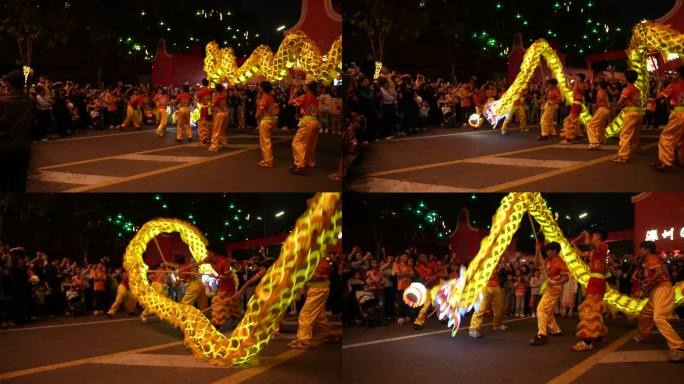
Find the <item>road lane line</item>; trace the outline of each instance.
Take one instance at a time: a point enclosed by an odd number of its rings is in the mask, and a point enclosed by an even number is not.
[[[175,341],[172,342],[145,347],[108,354],[101,355],[85,358],[52,364],[36,367],[10,372],[4,373],[0,373],[0,380],[13,378],[30,375],[60,369],[81,365],[93,362],[96,360],[105,358],[137,353],[142,353],[176,346],[183,345],[183,341]]]
[[[613,352],[602,358],[599,363],[603,364],[616,363],[651,362],[665,362],[668,358],[668,350],[663,349],[661,350],[650,350],[628,351],[619,351]]]
[[[121,177],[117,177],[98,175],[67,172],[45,171],[41,171],[40,173],[32,175],[28,178],[32,180],[44,182],[55,182],[67,184],[86,185],[91,185],[109,182],[114,182],[121,179]]]
[[[106,364],[111,365],[134,366],[162,367],[183,368],[189,368],[228,369],[228,366],[213,365],[205,360],[196,357],[192,355],[180,355],[158,354],[137,353],[131,354],[103,357],[90,362],[92,364]]]
[[[598,364],[607,356],[615,351],[622,346],[627,343],[636,332],[636,330],[632,330],[603,348],[593,354],[578,364],[552,379],[546,384],[567,384],[572,382]]]
[[[560,175],[586,168],[608,161],[615,157],[615,153],[609,155],[581,163],[577,165],[542,173],[508,182],[488,187],[482,189],[483,192],[491,192],[510,191],[521,185],[527,184],[543,180]],[[648,149],[658,145],[656,142],[642,147],[642,150]]]
[[[468,161],[467,163],[477,164],[510,166],[523,167],[550,168],[558,169],[561,168],[565,168],[584,163],[581,161],[551,160],[524,158],[509,157],[491,156],[493,157],[477,160]]]
[[[489,154],[468,158],[433,163],[390,170],[374,172],[366,175],[368,177],[378,177],[401,173],[405,173],[415,171],[436,168],[453,165],[490,158],[494,156],[499,157],[514,155],[522,153],[530,152],[544,149],[553,148],[556,144],[551,144],[549,145],[539,146],[500,153]]]
[[[427,336],[438,334],[446,333],[450,333],[451,329],[422,333],[398,337],[384,339],[380,339],[371,341],[345,345],[342,345],[342,349],[347,349],[361,347],[371,345],[386,343]],[[506,320],[503,321],[503,323],[508,323],[527,320],[533,319],[537,318],[527,317],[525,318],[521,318]],[[469,330],[469,325],[464,327],[459,327],[459,330]],[[491,325],[494,323],[486,323],[485,325]]]
[[[285,362],[306,352],[305,350],[290,349],[271,358],[263,357],[258,366],[251,368],[244,368],[236,373],[213,382],[212,384],[240,384],[277,366]]]
[[[45,329],[58,328],[78,326],[98,324],[103,324],[120,322],[133,321],[142,321],[137,317],[133,318],[110,320],[108,320],[75,323],[67,324],[49,325],[45,326],[29,327],[17,328],[0,330],[0,333],[15,332],[36,330]]]
[[[421,136],[417,136],[403,137],[395,139],[389,140],[386,142],[399,141],[416,140],[434,138],[446,137],[455,136],[468,135],[480,133],[485,133],[492,132],[501,133],[500,129],[495,129],[484,128],[466,132],[462,132],[445,134],[441,134]],[[520,128],[513,128],[508,130],[507,132],[520,131]],[[530,128],[539,127],[539,125],[533,125],[527,127]],[[464,128],[469,128],[467,127],[455,127],[455,129]]]
[[[206,159],[192,163],[185,163],[165,168],[146,172],[139,174],[121,178],[120,180],[109,182],[104,182],[99,184],[84,186],[65,190],[61,192],[80,192],[89,191],[127,182],[171,172],[182,169],[199,165],[248,152],[255,149],[247,148],[221,154],[216,156],[206,158]],[[273,140],[274,145],[285,141],[289,141],[290,137],[285,139],[277,140]]]

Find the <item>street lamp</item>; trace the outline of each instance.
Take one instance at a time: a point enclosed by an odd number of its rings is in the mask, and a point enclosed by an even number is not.
[[[277,218],[283,216],[285,213],[285,211],[280,211],[276,213],[275,216]]]
[[[587,212],[583,212],[581,213],[580,213],[578,217],[579,219],[583,219],[587,217],[588,215],[588,213]]]
[[[282,31],[287,27],[284,25],[279,26],[276,30],[279,32]]]

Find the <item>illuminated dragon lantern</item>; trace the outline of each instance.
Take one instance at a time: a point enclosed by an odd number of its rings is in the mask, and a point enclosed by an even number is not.
[[[561,247],[560,255],[574,278],[580,284],[586,287],[590,277],[589,269],[576,252],[571,243],[566,239],[540,193],[511,193],[503,199],[493,218],[490,234],[483,239],[479,251],[467,268],[462,268],[459,278],[450,280],[433,288],[429,293],[414,288],[410,292],[414,307],[424,305],[430,297],[440,319],[448,319],[448,326],[452,327],[452,336],[456,334],[462,317],[473,308],[478,308],[482,298],[482,294],[491,276],[496,270],[499,260],[511,241],[526,213],[528,213],[538,222],[547,242],[558,242]],[[608,285],[604,298],[604,304],[613,313],[621,312],[630,318],[636,317],[648,300],[648,298],[635,298],[620,293]],[[684,305],[684,282],[680,282],[675,288],[675,306]]]
[[[667,25],[657,23],[643,22],[633,28],[631,41],[627,52],[629,67],[639,73],[639,78],[635,85],[640,89],[642,106],[644,105],[650,90],[647,61],[655,53],[659,53],[665,58],[675,55],[684,56],[684,35]],[[566,80],[561,61],[556,53],[546,40],[540,39],[530,46],[524,56],[519,73],[512,84],[500,99],[489,105],[484,112],[485,117],[493,126],[512,111],[514,104],[528,84],[540,62],[541,58],[545,59],[553,77],[558,80],[560,91],[568,105],[573,102],[572,91]],[[622,127],[623,121],[623,115],[621,111],[606,128],[606,137],[613,137],[618,135]],[[587,125],[592,117],[585,105],[583,105],[580,120],[582,124]]]
[[[313,275],[321,257],[325,257],[327,249],[335,244],[341,234],[341,202],[339,193],[322,193],[314,196],[309,202],[307,209],[298,220],[282,246],[280,256],[261,279],[247,305],[247,309],[237,328],[228,336],[218,331],[201,311],[193,306],[179,303],[156,292],[150,284],[147,277],[148,267],[143,260],[143,255],[148,243],[161,233],[178,232],[182,240],[188,245],[194,259],[201,262],[207,255],[207,240],[199,229],[188,223],[177,219],[162,218],[153,220],[143,225],[127,247],[124,258],[124,267],[128,273],[131,292],[144,308],[152,310],[163,320],[170,322],[184,333],[184,341],[196,357],[205,359],[214,364],[233,366],[248,366],[257,364],[260,352],[268,342],[290,304],[303,290],[305,285]],[[202,264],[199,268],[202,273],[214,273],[210,265]]]
[[[284,39],[274,54],[267,45],[261,45],[257,47],[241,66],[237,64],[237,59],[232,48],[220,48],[216,42],[210,42],[206,47],[206,56],[204,62],[204,70],[209,81],[213,83],[227,82],[231,84],[237,84],[244,83],[257,76],[262,76],[271,81],[283,80],[291,69],[297,69],[307,73],[307,78],[325,83],[329,83],[340,75],[342,70],[342,39],[341,35],[333,42],[327,54],[323,55],[315,43],[303,32],[299,30],[294,30],[286,34]]]

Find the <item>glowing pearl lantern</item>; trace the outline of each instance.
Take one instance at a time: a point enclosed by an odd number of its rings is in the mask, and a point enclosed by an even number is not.
[[[424,305],[427,297],[427,291],[426,287],[422,284],[417,282],[413,282],[404,292],[403,297],[404,302],[409,306],[413,308],[417,308]]]

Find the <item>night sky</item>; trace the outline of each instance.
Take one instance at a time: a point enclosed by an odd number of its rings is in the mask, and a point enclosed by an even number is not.
[[[398,22],[394,34],[387,39],[384,61],[390,66],[400,71],[420,71],[430,76],[444,76],[450,73],[448,52],[451,48],[457,53],[457,73],[462,76],[487,72],[505,72],[507,54],[516,33],[521,33],[526,47],[538,38],[545,38],[567,55],[567,64],[584,67],[584,54],[627,49],[633,25],[645,19],[652,20],[664,16],[672,7],[676,0],[663,0],[647,2],[636,0],[535,0],[484,0],[473,2],[450,0],[413,0],[409,1],[385,0],[384,4],[400,4],[401,8],[391,6],[397,13],[386,12],[387,17]],[[364,67],[368,65],[370,47],[366,35],[347,23],[345,27],[345,53],[347,60],[357,62]],[[345,10],[350,17],[359,9],[365,10],[371,1],[350,0]],[[411,29],[416,25],[422,25],[417,33]],[[609,63],[621,67],[625,63]],[[448,40],[443,33],[454,38]]]
[[[310,194],[78,194],[46,194],[0,195],[1,208],[8,208],[2,215],[2,226],[0,230],[0,240],[12,246],[23,246],[30,251],[41,250],[52,256],[80,258],[86,247],[91,258],[107,256],[119,261],[126,245],[141,225],[156,217],[173,217],[192,222],[207,236],[211,247],[220,252],[225,243],[234,242],[288,233],[299,216],[305,211]],[[275,217],[282,210],[282,215]]]
[[[359,194],[352,198],[350,194],[345,195],[344,224],[344,248],[349,249],[355,245],[374,251],[377,239],[382,239],[382,243],[389,252],[395,252],[413,246],[435,251],[448,250],[448,236],[456,226],[458,214],[462,207],[469,209],[471,226],[486,229],[505,194],[439,194],[375,194],[365,195]],[[592,226],[598,226],[610,232],[634,228],[633,206],[630,199],[633,194],[542,194],[554,212],[558,212],[558,223],[565,234],[573,236]],[[435,210],[440,217],[433,226],[424,219],[424,212]],[[518,232],[521,238],[528,238],[531,233],[529,223],[525,219]],[[422,215],[415,214],[415,210],[422,201],[426,205]],[[441,239],[436,236],[441,230],[443,220],[446,225],[445,236]],[[583,211],[589,215],[582,219],[578,217]],[[414,211],[407,211],[409,205]]]

